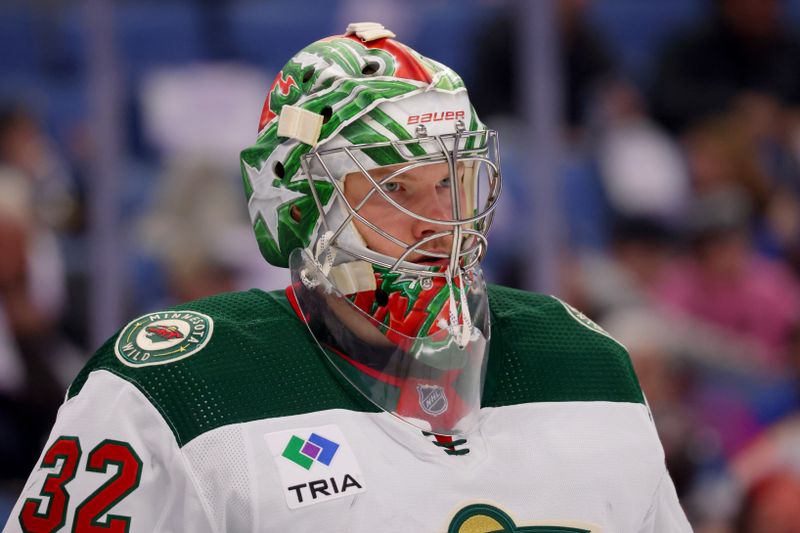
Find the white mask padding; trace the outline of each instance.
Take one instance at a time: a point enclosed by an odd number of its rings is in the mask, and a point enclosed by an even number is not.
[[[338,195],[334,194],[334,200],[330,202],[329,207],[325,215],[328,226],[331,230],[336,231],[343,223],[348,224],[336,239],[335,246],[348,250],[367,250],[366,243],[356,228],[354,221],[345,222],[350,215],[342,199]],[[344,191],[344,181],[340,181],[340,185]],[[345,262],[348,258],[342,257]]]
[[[349,261],[330,268],[329,279],[340,292],[345,295],[349,295],[365,291],[374,291],[377,287],[373,268],[371,263],[364,261]]]
[[[354,34],[362,40],[366,42],[382,38],[393,38],[397,36],[394,33],[383,26],[382,24],[373,22],[359,22],[357,23],[350,23],[347,27],[345,35],[352,35]]]
[[[442,318],[437,325],[442,329],[448,330],[455,340],[458,346],[463,349],[473,337],[473,326],[469,309],[466,297],[466,290],[460,270],[458,274],[458,281],[461,310],[461,321],[459,321],[456,301],[454,295],[456,288],[448,271],[446,271],[446,281],[449,293],[449,325]]]
[[[317,267],[324,277],[328,277],[332,267],[335,256],[335,249],[329,244],[333,233],[330,231],[324,231],[317,241],[315,246],[314,261]],[[310,289],[319,285],[319,281],[309,276],[307,271],[304,269],[300,271],[300,276],[303,283]]]
[[[335,255],[335,251],[330,242],[333,232],[327,231],[320,236],[320,238],[316,244],[315,259],[323,275],[328,276],[329,273],[334,263]],[[324,259],[320,259],[324,254]]]
[[[313,147],[317,145],[324,118],[322,115],[307,110],[297,106],[285,105],[282,108],[280,113],[277,132],[278,136],[287,137],[298,140]]]

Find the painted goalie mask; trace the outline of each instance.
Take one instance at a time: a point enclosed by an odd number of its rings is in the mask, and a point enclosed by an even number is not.
[[[500,189],[497,134],[480,123],[458,74],[392,39],[394,34],[375,23],[350,24],[346,34],[316,41],[296,54],[276,77],[265,102],[257,142],[241,153],[242,170],[251,218],[261,252],[271,264],[291,268],[292,284],[286,293],[331,363],[365,396],[382,409],[428,431],[441,434],[465,434],[474,426],[480,405],[490,332],[487,292],[479,264],[487,249],[486,235]]]

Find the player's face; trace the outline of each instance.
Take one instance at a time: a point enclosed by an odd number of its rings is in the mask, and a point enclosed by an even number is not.
[[[437,163],[411,169],[382,184],[383,191],[394,201],[410,211],[431,219],[449,220],[453,218],[450,171],[446,163]],[[436,233],[452,229],[452,226],[432,223],[409,216],[396,208],[377,192],[373,192],[359,212],[366,220],[403,242],[411,244]],[[360,221],[355,220],[356,227],[370,250],[396,258],[405,252],[404,248],[376,232]],[[346,176],[344,189],[346,197],[351,206],[356,207],[365,197],[373,187],[367,178],[357,171]],[[449,253],[453,237],[448,236],[436,239],[422,246],[425,250]],[[388,166],[369,171],[377,183],[400,167]],[[417,253],[409,255],[407,260],[431,263],[435,259]],[[464,190],[460,187],[460,203],[463,212],[467,212]],[[459,180],[463,179],[463,168],[458,168]]]

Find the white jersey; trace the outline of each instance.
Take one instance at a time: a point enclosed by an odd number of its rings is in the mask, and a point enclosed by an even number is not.
[[[38,465],[31,475],[4,531],[255,532],[429,532],[433,533],[550,532],[662,533],[691,531],[664,465],[663,451],[624,350],[581,315],[557,300],[491,287],[494,326],[484,403],[476,430],[460,439],[427,434],[367,403],[330,366],[280,296],[258,292],[222,296],[138,318],[98,352],[70,389]],[[541,335],[520,338],[528,329]]]

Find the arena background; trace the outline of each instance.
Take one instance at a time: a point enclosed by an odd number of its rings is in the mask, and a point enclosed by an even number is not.
[[[4,522],[39,454],[67,386],[93,349],[132,316],[179,302],[229,290],[285,287],[287,274],[267,267],[250,233],[236,155],[254,139],[262,103],[273,76],[294,52],[316,38],[343,32],[348,22],[368,20],[383,22],[402,41],[461,72],[483,120],[500,131],[505,191],[492,232],[486,270],[491,281],[559,295],[592,317],[628,347],[650,403],[679,495],[697,532],[797,533],[800,529],[800,115],[800,0],[539,0],[535,2],[488,0],[117,0],[1,0],[0,5],[0,525]]]

